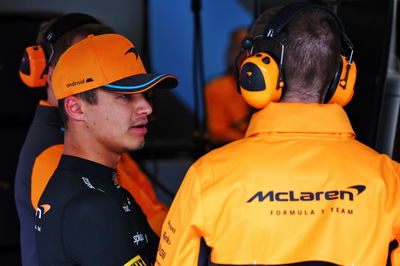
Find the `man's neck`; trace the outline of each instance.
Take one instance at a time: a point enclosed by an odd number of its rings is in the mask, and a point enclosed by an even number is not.
[[[63,154],[68,155],[74,156],[89,160],[106,166],[111,168],[115,168],[120,159],[120,154],[112,152],[99,145],[93,145],[93,142],[87,141],[85,137],[80,134],[78,138],[74,138],[74,135],[76,136],[76,134],[68,134],[68,131],[64,136],[64,150]]]

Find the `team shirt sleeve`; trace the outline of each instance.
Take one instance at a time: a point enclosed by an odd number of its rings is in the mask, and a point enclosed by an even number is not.
[[[33,210],[37,210],[39,200],[46,186],[57,167],[63,152],[64,148],[64,144],[58,144],[49,147],[36,157],[32,170],[31,183],[31,199]]]
[[[393,162],[395,171],[395,177],[394,182],[395,180],[394,190],[392,198],[397,199],[396,201],[400,200],[400,164],[396,162]],[[394,239],[399,245],[400,243],[400,210],[399,208],[397,215],[393,228],[394,234]],[[391,261],[392,265],[400,265],[400,249],[398,245],[392,252],[391,255]]]
[[[198,265],[200,250],[200,243],[205,234],[205,220],[203,207],[201,199],[201,188],[196,169],[192,166],[186,175],[178,191],[169,211],[163,226],[155,266],[182,265]]]

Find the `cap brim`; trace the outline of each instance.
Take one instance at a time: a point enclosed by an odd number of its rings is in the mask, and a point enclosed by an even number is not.
[[[139,93],[153,88],[170,89],[174,88],[178,86],[178,81],[176,77],[172,75],[164,74],[156,74],[150,73],[148,74],[139,74],[122,79],[103,86],[101,87],[106,90],[119,93]]]

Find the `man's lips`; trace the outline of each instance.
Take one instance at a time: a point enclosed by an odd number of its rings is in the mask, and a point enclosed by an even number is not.
[[[148,120],[144,120],[142,121],[141,121],[134,123],[131,127],[134,131],[139,133],[146,134],[147,132],[147,127],[146,127],[148,122],[146,121]]]

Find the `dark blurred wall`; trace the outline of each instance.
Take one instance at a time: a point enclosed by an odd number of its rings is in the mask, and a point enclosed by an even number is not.
[[[30,125],[37,102],[44,97],[44,89],[40,88],[34,89],[28,88],[19,80],[18,71],[20,57],[25,47],[30,45],[34,42],[39,25],[43,20],[47,20],[54,17],[54,13],[47,12],[30,14],[24,13],[8,13],[0,13],[0,27],[2,36],[8,36],[0,42],[0,79],[2,86],[2,93],[0,109],[0,148],[1,146],[0,158],[2,173],[0,176],[0,209],[2,210],[0,216],[0,265],[18,265],[15,259],[19,259],[18,254],[19,237],[18,232],[19,225],[14,203],[14,177],[20,149],[24,141],[26,133]]]
[[[349,115],[351,122],[359,140],[373,148],[377,148],[378,129],[380,122],[380,116],[382,109],[384,90],[387,76],[391,31],[393,24],[393,12],[394,0],[381,0],[378,5],[376,1],[344,1],[340,6],[338,12],[343,21],[348,34],[355,47],[355,60],[358,70],[354,98],[345,109]]]
[[[89,14],[102,20],[107,24],[114,28],[117,32],[126,36],[140,48],[142,47],[143,11],[143,4],[145,0],[125,1],[127,0],[115,0],[111,1],[103,0],[72,0],[66,1],[44,0],[37,1],[27,0],[18,0],[6,1],[0,1],[0,11],[3,12],[13,11],[22,12],[56,12],[60,13],[81,12]]]

